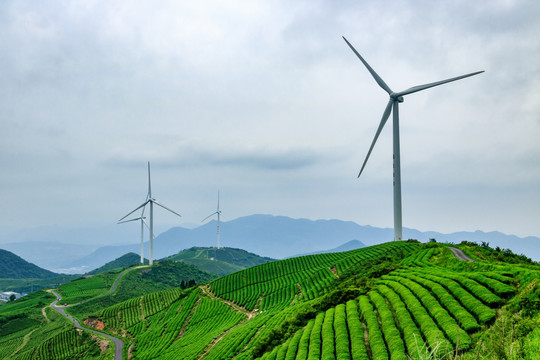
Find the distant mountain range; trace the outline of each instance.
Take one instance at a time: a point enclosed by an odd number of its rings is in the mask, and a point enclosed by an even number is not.
[[[261,215],[252,215],[221,223],[221,244],[226,247],[239,248],[255,254],[272,258],[285,258],[300,254],[319,252],[328,249],[334,249],[352,240],[357,240],[367,246],[389,241],[393,238],[393,230],[389,228],[378,228],[370,226],[362,226],[350,221],[295,219],[283,216]],[[80,245],[73,247],[73,242],[69,245],[62,244],[61,237],[57,237],[55,242],[36,240],[50,239],[49,235],[44,233],[42,239],[37,233],[31,238],[32,242],[23,241],[16,243],[0,244],[0,248],[10,250],[29,261],[56,272],[83,273],[96,268],[129,252],[139,253],[138,235],[135,231],[132,245],[104,246],[90,250]],[[429,231],[424,233],[414,229],[403,228],[404,239],[412,238],[425,242],[434,237],[439,242],[451,242],[458,243],[464,240],[480,243],[487,242],[493,247],[510,248],[513,252],[525,255],[540,262],[540,238],[531,236],[523,238],[498,232],[460,232],[445,234]],[[195,246],[202,247],[216,246],[216,222],[212,221],[194,229],[173,227],[157,236],[154,242],[154,259],[164,258]],[[145,257],[149,253],[146,244]]]

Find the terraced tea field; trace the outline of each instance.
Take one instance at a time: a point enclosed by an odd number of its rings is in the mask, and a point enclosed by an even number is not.
[[[465,262],[457,259],[446,246],[437,244],[421,244],[413,241],[388,243],[342,253],[312,255],[266,263],[225,276],[191,289],[175,288],[135,297],[97,311],[87,317],[95,324],[101,324],[105,331],[125,339],[124,358],[137,359],[360,359],[502,359],[504,352],[512,351],[515,359],[533,354],[540,332],[534,330],[540,323],[538,314],[540,266],[531,262],[511,265],[489,261]],[[73,342],[74,349],[86,352],[84,341],[68,332],[48,339],[47,351],[62,356],[63,343]],[[6,344],[12,352],[20,343],[14,340]],[[501,337],[500,329],[505,329],[507,335]],[[110,358],[110,352],[99,355]]]

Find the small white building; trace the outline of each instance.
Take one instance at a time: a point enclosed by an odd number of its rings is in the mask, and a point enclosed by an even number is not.
[[[14,292],[4,292],[0,293],[0,299],[7,301],[9,301],[11,296],[14,295],[15,295],[15,299],[17,299],[21,297],[22,296],[20,293]]]

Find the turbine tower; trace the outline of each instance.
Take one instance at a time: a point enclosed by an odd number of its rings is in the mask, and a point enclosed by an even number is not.
[[[402,217],[401,194],[400,154],[399,125],[399,117],[398,104],[404,101],[403,96],[407,95],[433,87],[483,73],[485,71],[479,71],[456,77],[436,82],[415,86],[400,92],[393,92],[383,80],[370,66],[364,59],[348,41],[345,37],[342,38],[361,61],[381,88],[387,92],[390,98],[382,117],[375,135],[360,171],[358,177],[362,174],[369,157],[378,138],[392,111],[393,113],[393,155],[394,169],[393,180],[394,224],[394,240],[402,240]]]
[[[148,161],[148,189],[147,200],[142,204],[138,207],[117,221],[120,222],[138,210],[142,208],[144,214],[144,208],[149,204],[149,218],[150,224],[149,228],[150,234],[149,263],[150,266],[153,265],[153,241],[154,237],[153,228],[153,210],[154,204],[180,217],[181,215],[172,210],[156,201],[152,196],[151,188],[150,164]]]
[[[220,247],[220,221],[221,211],[219,207],[220,194],[218,190],[217,210],[217,211],[211,214],[201,221],[202,222],[203,222],[214,215],[218,214],[217,215],[217,249],[221,248]]]
[[[147,218],[143,216],[144,214],[144,209],[143,207],[143,212],[140,217],[132,219],[121,221],[120,221],[116,224],[120,224],[135,221],[140,220],[141,226],[141,239],[140,256],[140,260],[141,264],[144,264],[144,227],[145,225],[148,229],[148,225],[145,220]]]

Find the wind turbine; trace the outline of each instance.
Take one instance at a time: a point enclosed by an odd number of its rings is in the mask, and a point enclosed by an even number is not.
[[[148,225],[145,220],[147,218],[143,216],[144,212],[143,208],[143,212],[140,217],[132,219],[117,222],[120,224],[135,221],[140,220],[141,224],[141,239],[140,258],[141,264],[144,264],[144,227],[145,225],[148,229]]]
[[[214,215],[218,214],[217,215],[217,249],[219,249],[220,245],[220,221],[221,211],[219,207],[220,194],[218,190],[218,192],[217,211],[211,214],[201,221],[202,222],[203,222]]]
[[[388,103],[385,109],[377,130],[361,169],[358,175],[359,178],[365,167],[369,157],[378,138],[392,111],[393,111],[393,152],[394,170],[393,179],[394,221],[394,240],[402,240],[402,218],[401,195],[400,153],[399,126],[399,117],[398,104],[404,101],[403,96],[407,95],[433,87],[483,73],[485,71],[479,71],[456,77],[436,82],[415,86],[400,92],[393,92],[383,80],[370,66],[349,42],[343,37],[346,43],[362,62],[380,87],[388,93],[390,98]]]
[[[148,189],[147,200],[142,204],[138,207],[117,221],[120,222],[138,210],[142,208],[144,214],[144,208],[149,204],[149,210],[150,216],[149,214],[150,225],[149,227],[150,235],[149,264],[151,267],[153,264],[153,241],[154,237],[153,228],[153,208],[155,204],[170,212],[180,217],[181,215],[172,210],[156,201],[152,196],[151,188],[150,164],[148,161]]]
[[[145,207],[143,207],[141,214],[141,216],[137,218],[126,220],[117,222],[117,224],[120,224],[134,221],[139,220],[141,221],[141,249],[140,247],[141,264],[144,264],[144,227],[145,225],[148,229],[149,228],[147,223],[146,223],[144,215]],[[149,190],[147,194],[146,201],[151,197],[151,193],[150,186],[149,186]],[[149,183],[150,185],[150,177],[149,179]]]

